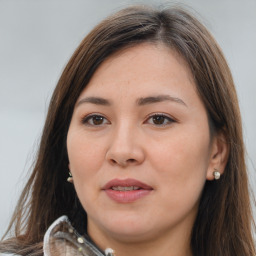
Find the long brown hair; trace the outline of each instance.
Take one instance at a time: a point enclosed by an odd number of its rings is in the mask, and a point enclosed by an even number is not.
[[[66,182],[68,175],[68,160],[66,148],[66,139],[74,106],[82,90],[88,83],[98,66],[107,58],[118,50],[144,42],[155,43],[162,43],[178,52],[187,62],[192,72],[200,96],[208,113],[212,130],[225,134],[226,140],[229,145],[229,157],[224,173],[219,181],[206,181],[199,207],[198,214],[191,235],[191,246],[194,256],[231,256],[238,255],[255,256],[255,247],[252,236],[252,230],[253,220],[249,196],[247,176],[245,162],[240,113],[235,88],[229,68],[218,45],[206,28],[186,10],[175,7],[160,10],[144,6],[137,6],[124,9],[107,18],[92,30],[81,43],[69,61],[60,78],[51,100],[34,169],[22,193],[7,233],[14,227],[15,231],[15,236],[0,243],[0,251],[6,251],[18,253],[22,255],[42,255],[41,243],[45,232],[51,223],[61,215],[67,215],[77,230],[82,233],[86,232],[86,214],[79,201],[72,185]]]

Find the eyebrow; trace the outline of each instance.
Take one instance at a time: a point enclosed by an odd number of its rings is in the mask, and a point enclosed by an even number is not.
[[[157,95],[159,96],[155,96],[143,97],[136,100],[136,104],[139,106],[142,106],[150,104],[157,103],[165,101],[169,101],[178,103],[183,105],[187,107],[186,103],[182,100],[179,98],[168,95]],[[98,97],[87,97],[82,99],[76,104],[76,107],[84,103],[89,103],[97,105],[108,106],[110,106],[112,102],[104,98]]]
[[[110,106],[111,104],[109,100],[99,97],[87,97],[82,99],[75,105],[78,106],[84,103],[89,103],[97,105]]]
[[[143,98],[139,98],[137,101],[137,104],[140,106],[155,103],[166,101],[169,101],[178,103],[183,105],[187,107],[186,103],[182,100],[179,98],[168,95],[159,95],[157,96],[151,96]]]

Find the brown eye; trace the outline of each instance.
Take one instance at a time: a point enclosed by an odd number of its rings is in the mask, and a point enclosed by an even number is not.
[[[108,123],[108,120],[104,117],[100,115],[90,115],[86,117],[82,120],[82,122],[83,124],[91,126],[100,126]]]
[[[148,121],[147,122],[154,125],[159,126],[163,126],[171,124],[172,123],[176,121],[170,117],[166,115],[160,114],[156,114],[152,116],[148,119]]]
[[[105,119],[101,116],[94,116],[91,118],[93,125],[99,125],[103,124],[104,120]]]
[[[164,124],[165,120],[165,117],[163,116],[157,116],[157,115],[153,117],[152,118],[153,123],[157,125],[161,125]]]

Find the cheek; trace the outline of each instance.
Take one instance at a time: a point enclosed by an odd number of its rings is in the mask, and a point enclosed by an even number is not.
[[[167,138],[161,143],[157,143],[151,146],[151,163],[154,168],[159,174],[160,184],[166,184],[166,190],[171,186],[172,193],[180,194],[180,190],[191,192],[197,190],[197,194],[201,190],[205,182],[209,160],[209,133],[201,133],[197,130],[190,130],[190,132],[186,132],[175,133],[175,136]]]
[[[95,201],[96,197],[95,193],[91,193],[95,190],[91,188],[97,188],[97,184],[94,183],[97,179],[98,172],[97,171],[100,167],[102,163],[101,161],[103,153],[99,145],[96,144],[87,137],[83,135],[83,131],[75,130],[70,129],[68,133],[67,140],[67,147],[69,162],[69,167],[73,177],[74,181],[74,186],[77,193],[78,197],[86,211],[87,205],[84,203],[91,200]]]
[[[160,215],[164,217],[166,213],[166,218],[174,219],[178,219],[185,216],[192,211],[196,214],[198,203],[206,180],[206,176],[208,161],[208,140],[202,140],[199,138],[191,137],[190,135],[184,136],[184,133],[182,137],[178,136],[167,142],[160,147],[155,146],[151,153],[155,157],[151,157],[152,161],[151,163],[158,174],[156,177],[157,183],[160,186],[156,188],[159,192],[159,205],[155,207],[161,212]],[[163,208],[162,202],[164,202],[164,210],[159,210]],[[196,140],[196,145],[194,142]],[[172,214],[167,214],[172,212]]]
[[[89,198],[96,201],[96,194],[92,192],[99,186],[95,183],[98,179],[99,172],[98,171],[101,167],[103,162],[102,160],[104,157],[104,152],[103,148],[88,136],[83,136],[83,131],[75,130],[70,129],[67,138],[67,146],[69,162],[69,167],[73,177],[75,189],[81,202],[86,210],[85,202],[87,202]]]
[[[74,175],[72,176],[83,176],[95,171],[95,170],[99,169],[104,152],[102,145],[95,143],[95,141],[91,140],[89,136],[85,136],[78,132],[73,132],[72,130],[68,132],[67,142],[67,146],[68,154],[70,169]]]

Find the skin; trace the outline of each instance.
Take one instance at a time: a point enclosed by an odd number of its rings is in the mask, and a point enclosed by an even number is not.
[[[98,68],[87,86],[82,92],[75,107],[67,137],[67,145],[69,160],[69,167],[73,177],[75,189],[82,204],[88,215],[88,233],[98,246],[104,250],[107,246],[113,248],[118,256],[131,255],[142,255],[181,256],[192,255],[190,248],[190,235],[197,212],[200,196],[206,180],[212,180],[214,168],[219,169],[221,173],[224,168],[223,157],[227,151],[216,135],[211,139],[206,110],[196,91],[196,87],[190,71],[185,62],[176,52],[162,45],[142,44],[124,50],[110,57]],[[151,186],[153,190],[146,196],[130,203],[119,203],[108,197],[102,188],[106,183],[115,178],[121,179],[132,178],[138,180]],[[167,95],[174,98],[138,105],[138,99],[161,95]],[[103,105],[98,102],[88,102],[88,97],[99,97],[108,101],[110,105]],[[88,118],[91,114],[102,116],[97,118]],[[158,117],[152,117],[156,113]]]

